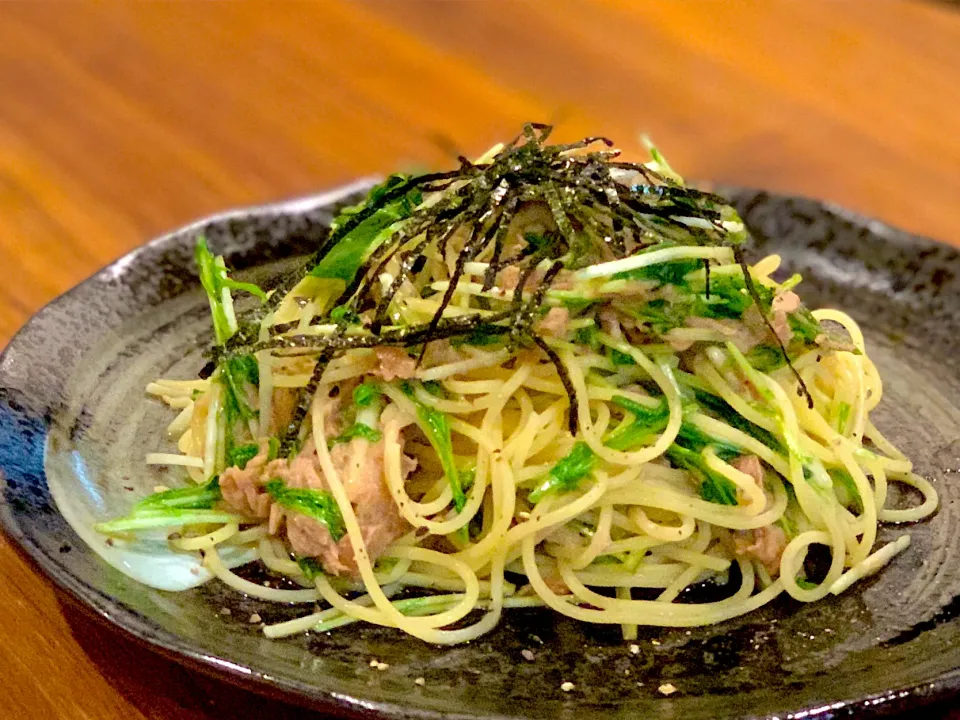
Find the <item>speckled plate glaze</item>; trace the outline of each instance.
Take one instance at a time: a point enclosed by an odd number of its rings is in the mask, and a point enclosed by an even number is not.
[[[356,198],[369,183],[361,182],[324,195],[212,217],[153,241],[110,266],[43,309],[10,343],[0,361],[0,518],[8,535],[40,571],[97,615],[155,649],[195,667],[338,715],[395,718],[706,718],[866,716],[893,713],[960,691],[960,483],[956,474],[960,460],[960,253],[816,201],[742,190],[727,190],[754,233],[753,255],[780,252],[789,270],[804,273],[803,296],[809,304],[841,306],[860,321],[887,388],[876,422],[937,486],[943,506],[934,518],[912,528],[914,544],[880,574],[842,596],[806,606],[783,599],[751,616],[692,631],[641,629],[638,653],[631,653],[614,628],[585,628],[539,610],[513,613],[494,634],[464,647],[436,648],[386,629],[355,627],[329,634],[269,642],[247,620],[254,611],[270,622],[291,612],[246,600],[212,583],[179,594],[151,589],[118,572],[77,535],[67,519],[115,516],[166,477],[143,466],[144,453],[162,448],[169,411],[144,398],[143,386],[157,376],[191,377],[200,367],[209,332],[206,302],[193,275],[191,249],[198,231],[252,280],[288,270],[322,237],[336,207]],[[657,691],[666,682],[678,689],[667,698]],[[390,665],[383,671],[370,668],[371,657]],[[576,684],[569,694],[558,689],[564,680]]]

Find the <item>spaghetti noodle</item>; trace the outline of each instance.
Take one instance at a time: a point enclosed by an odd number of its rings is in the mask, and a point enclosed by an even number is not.
[[[268,292],[229,277],[224,261],[199,241],[196,256],[214,320],[213,359],[202,380],[157,380],[146,390],[180,412],[168,428],[178,452],[151,453],[147,463],[181,466],[191,483],[144,498],[126,517],[99,524],[100,532],[117,535],[170,526],[172,552],[200,552],[210,573],[238,591],[268,601],[326,605],[301,618],[264,628],[269,638],[339,627],[359,621],[397,628],[430,643],[460,644],[493,629],[506,609],[543,606],[583,622],[620,624],[627,639],[642,625],[683,627],[714,623],[750,612],[783,593],[807,603],[844,590],[909,546],[909,534],[875,549],[878,523],[919,521],[937,509],[937,493],[869,420],[883,389],[856,322],[839,310],[808,311],[793,291],[800,278],[775,281],[780,259],[773,255],[748,268],[740,249],[747,233],[733,209],[715,196],[688,188],[654,148],[649,164],[622,163],[604,139],[548,146],[549,127],[528,125],[521,137],[450,173],[390,178],[358,206],[345,209],[299,279]],[[256,549],[262,566],[301,588],[265,587],[245,580],[221,563],[218,547],[238,544]],[[910,509],[887,507],[891,482],[907,484],[924,497]],[[688,602],[689,590],[705,582],[727,588],[722,601]],[[235,312],[233,293],[252,293],[260,302],[247,312]],[[828,549],[829,562],[812,562],[813,545]]]

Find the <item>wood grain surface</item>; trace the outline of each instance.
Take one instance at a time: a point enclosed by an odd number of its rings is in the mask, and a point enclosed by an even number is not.
[[[516,132],[524,120],[553,121],[563,139],[601,133],[615,138],[628,156],[638,156],[638,135],[648,131],[686,176],[822,196],[909,229],[960,245],[960,15],[949,5],[914,2],[758,2],[601,0],[536,2],[343,1],[302,3],[0,3],[0,345],[44,303],[151,236],[217,209],[307,193],[368,173],[441,166],[459,151],[471,155]],[[142,718],[294,718],[305,714],[196,676],[129,643],[60,604],[54,592],[0,538],[0,716],[30,720],[138,720]],[[952,714],[944,707],[928,717]]]

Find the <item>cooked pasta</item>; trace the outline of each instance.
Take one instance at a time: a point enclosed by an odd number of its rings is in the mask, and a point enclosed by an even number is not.
[[[182,467],[185,486],[146,497],[125,517],[98,524],[99,531],[117,536],[159,526],[171,528],[170,551],[200,553],[210,573],[237,591],[267,601],[312,605],[303,617],[263,628],[271,638],[363,622],[396,628],[429,642],[452,645],[493,630],[508,608],[544,607],[584,622],[618,624],[627,640],[643,625],[683,627],[711,624],[750,612],[784,593],[804,603],[842,592],[908,547],[909,535],[877,548],[878,523],[919,521],[937,509],[937,492],[869,420],[884,390],[857,323],[840,310],[808,311],[794,291],[800,277],[776,280],[781,259],[771,255],[748,267],[741,248],[748,234],[735,211],[717,196],[688,188],[654,147],[648,164],[624,163],[602,138],[564,146],[545,143],[549,128],[529,124],[519,138],[452,172],[389,179],[355,207],[344,209],[300,276],[269,291],[230,278],[224,261],[198,240],[197,263],[213,316],[215,346],[200,380],[155,380],[146,390],[178,412],[167,431],[175,445],[147,456],[147,463]],[[219,551],[230,544],[254,548],[265,571],[292,581],[286,589],[247,581],[223,564]],[[924,499],[913,508],[889,507],[889,484],[909,485]],[[724,600],[691,603],[703,582],[726,589]],[[234,294],[254,295],[243,312],[234,309]],[[826,562],[812,562],[813,545],[828,549]]]

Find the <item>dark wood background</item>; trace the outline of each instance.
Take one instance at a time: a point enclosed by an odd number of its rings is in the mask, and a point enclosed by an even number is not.
[[[211,211],[311,192],[368,173],[441,166],[459,151],[471,156],[516,133],[524,120],[552,121],[562,139],[602,133],[615,138],[628,156],[638,157],[639,133],[648,131],[684,175],[824,197],[909,229],[960,245],[960,16],[951,5],[914,2],[728,1],[445,2],[421,0],[343,2],[301,3],[0,3],[0,345],[41,305],[149,237]],[[135,647],[59,605],[53,592],[0,538],[0,715],[30,720],[303,717],[298,711],[207,681]]]

